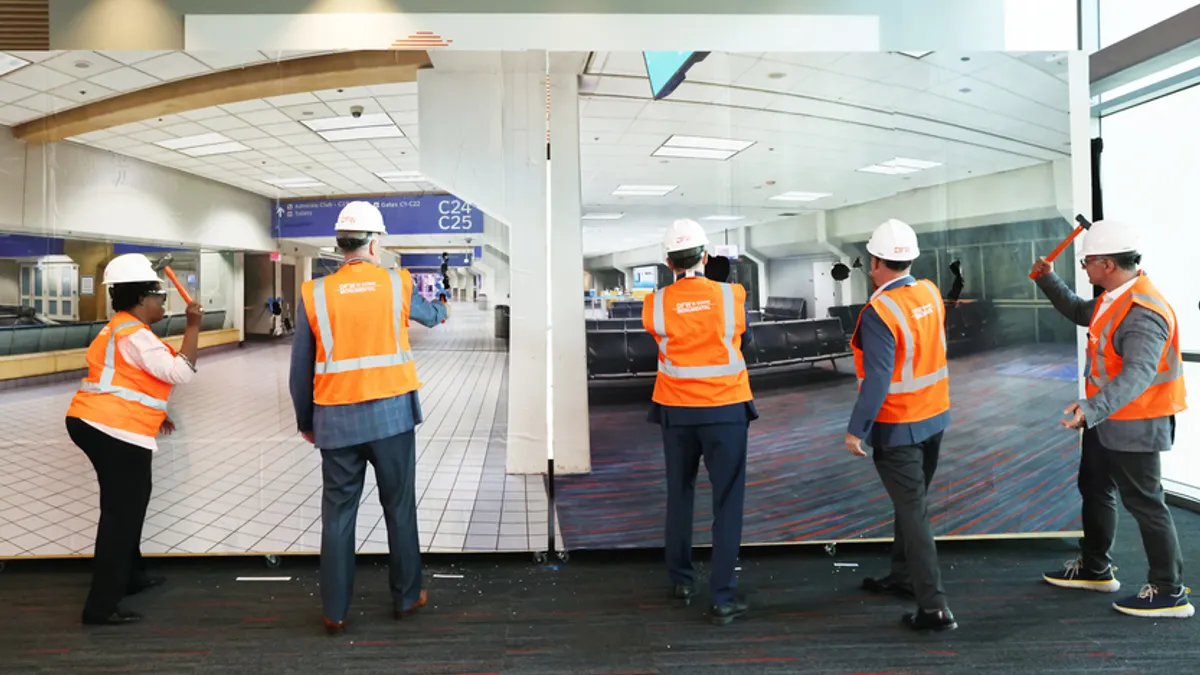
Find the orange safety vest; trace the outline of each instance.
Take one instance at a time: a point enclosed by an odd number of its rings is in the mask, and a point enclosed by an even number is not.
[[[1135,304],[1157,313],[1168,324],[1169,336],[1158,364],[1157,374],[1150,387],[1130,403],[1108,417],[1114,420],[1135,420],[1168,417],[1186,409],[1186,397],[1177,321],[1171,306],[1143,273],[1139,273],[1138,278],[1127,292],[1112,302],[1103,315],[1099,315],[1104,293],[1097,299],[1088,336],[1088,361],[1086,383],[1087,398],[1094,396],[1114,377],[1122,371],[1123,360],[1113,347],[1113,337],[1121,323]]]
[[[88,348],[86,355],[88,371],[71,403],[67,415],[128,432],[155,437],[167,415],[168,399],[174,385],[161,380],[126,360],[117,347],[117,340],[141,330],[149,330],[148,326],[128,312],[118,312],[101,331]],[[173,357],[177,352],[164,342]]]
[[[914,284],[892,288],[874,296],[869,303],[893,335],[896,346],[893,375],[887,396],[877,418],[878,422],[896,424],[917,422],[932,418],[949,410],[950,403],[944,320],[945,310],[940,292],[931,281],[921,280]],[[860,385],[865,375],[859,331],[862,317],[861,312],[851,343]]]
[[[696,277],[684,279],[648,295],[644,300],[642,321],[644,328],[653,335],[658,345],[657,377],[652,400],[662,405],[685,407],[714,407],[745,402],[753,399],[745,362],[741,350],[741,336],[745,329],[745,290],[741,285],[717,282]]]
[[[352,404],[395,397],[420,389],[422,385],[418,379],[407,328],[413,283],[411,275],[407,270],[386,270],[367,262],[353,261],[330,275],[303,283],[302,294],[308,320],[316,340],[316,358],[314,376],[314,403],[327,406]]]

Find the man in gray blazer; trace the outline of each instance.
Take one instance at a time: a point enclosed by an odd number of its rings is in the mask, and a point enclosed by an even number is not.
[[[1038,286],[1058,311],[1078,325],[1088,327],[1086,380],[1087,398],[1069,405],[1064,427],[1083,430],[1078,486],[1082,499],[1083,536],[1080,555],[1060,569],[1044,574],[1044,581],[1059,587],[1115,593],[1120,587],[1110,555],[1117,527],[1116,494],[1138,523],[1149,564],[1148,581],[1137,594],[1113,603],[1114,609],[1127,615],[1155,618],[1190,618],[1195,612],[1183,583],[1183,562],[1172,517],[1165,502],[1159,453],[1170,449],[1174,439],[1175,415],[1186,407],[1177,321],[1169,304],[1138,267],[1141,259],[1134,231],[1111,221],[1096,222],[1084,237],[1082,266],[1092,284],[1105,290],[1097,299],[1085,300],[1073,293],[1053,271],[1053,264],[1042,258],[1032,266]]]

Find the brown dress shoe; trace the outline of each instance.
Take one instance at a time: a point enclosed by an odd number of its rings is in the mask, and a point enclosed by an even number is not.
[[[331,634],[337,634],[346,628],[346,621],[335,622],[328,618],[329,617],[322,617],[326,630]]]
[[[404,610],[396,610],[394,613],[394,619],[401,619],[405,617],[413,615],[426,606],[427,602],[427,591],[422,590],[419,597],[418,601],[408,608]]]

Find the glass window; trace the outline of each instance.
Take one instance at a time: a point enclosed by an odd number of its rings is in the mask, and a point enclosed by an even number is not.
[[[43,313],[43,301],[40,299],[35,299],[33,304],[35,312],[39,314]]]
[[[61,277],[62,283],[62,295],[65,297],[70,297],[74,291],[75,278],[77,275],[77,269],[66,265],[63,269]]]
[[[1150,2],[1139,2],[1131,0],[1099,0],[1099,29],[1101,48],[1108,46],[1169,18],[1198,4],[1196,0],[1154,0]]]
[[[58,301],[54,300],[48,300],[48,314],[53,315],[58,315]]]
[[[48,297],[57,297],[59,293],[60,274],[65,267],[58,265],[46,268],[45,272],[47,292]]]
[[[1200,177],[1200,136],[1194,132],[1196,119],[1200,118],[1200,87],[1194,87],[1103,118],[1101,125],[1104,148],[1101,167],[1105,218],[1123,221],[1140,230],[1144,269],[1173,306],[1179,322],[1181,345],[1185,352],[1200,353],[1200,292],[1191,273],[1195,255],[1189,245],[1194,227],[1194,205],[1192,197]],[[1164,481],[1200,488],[1200,456],[1182,450],[1200,441],[1200,414],[1191,408],[1177,417],[1176,451],[1162,455]],[[1200,376],[1200,364],[1186,364],[1184,377],[1193,382]]]
[[[34,285],[34,295],[43,295],[43,275],[44,269],[40,267],[33,267]]]
[[[62,314],[68,316],[73,316],[72,305],[72,301],[64,300],[62,303]]]

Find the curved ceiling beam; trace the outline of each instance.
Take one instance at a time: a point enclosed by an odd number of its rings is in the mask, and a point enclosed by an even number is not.
[[[90,132],[152,118],[241,101],[320,90],[416,81],[418,70],[432,66],[425,51],[392,50],[388,51],[351,51],[282,61],[223,71],[166,83],[69,109],[21,124],[13,128],[13,136],[30,144],[48,143]]]

